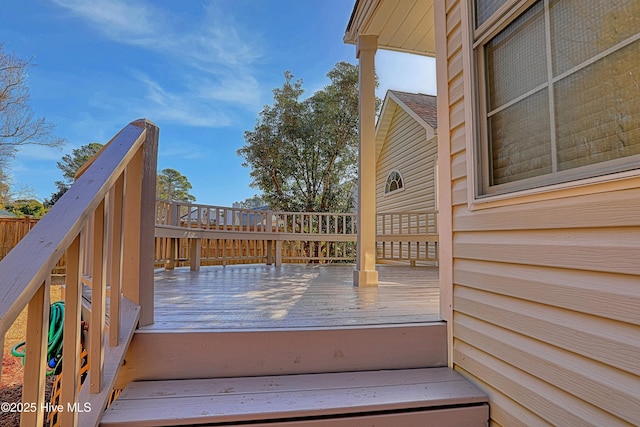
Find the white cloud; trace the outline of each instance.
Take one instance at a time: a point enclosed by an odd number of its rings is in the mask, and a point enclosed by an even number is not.
[[[203,158],[204,154],[205,153],[200,145],[186,141],[181,141],[177,143],[173,141],[164,141],[159,147],[159,157],[166,159],[172,159],[179,158],[189,160],[195,160]]]
[[[171,92],[162,87],[160,83],[143,73],[135,73],[135,78],[143,84],[146,90],[146,102],[135,102],[134,113],[142,114],[158,121],[167,121],[195,127],[223,127],[231,124],[231,117],[223,111],[221,107],[217,108],[213,106],[209,95],[196,88],[187,89],[183,92]]]
[[[124,103],[123,99],[101,99],[101,103],[111,103],[116,111],[128,110],[159,121],[164,120],[189,126],[210,127],[228,126],[231,122],[230,117],[224,111],[223,103],[254,110],[260,105],[261,93],[258,82],[253,75],[253,64],[260,56],[260,49],[253,45],[255,38],[243,37],[241,28],[228,13],[224,14],[212,4],[205,5],[199,21],[186,27],[180,16],[168,13],[149,1],[97,0],[89,2],[84,0],[52,0],[58,5],[70,11],[82,19],[104,37],[118,43],[135,46],[170,57],[174,67],[178,68],[181,78],[177,88],[168,89],[168,85],[146,74],[134,72],[134,78],[144,84],[146,102],[142,105],[129,99],[123,108],[117,108]]]
[[[24,145],[19,147],[16,156],[21,159],[30,160],[60,160],[62,153],[67,147],[65,146],[58,148],[36,145]]]
[[[194,77],[185,79],[185,83],[191,91],[199,93],[202,98],[214,101],[230,102],[252,108],[260,105],[260,89],[258,81],[254,77],[247,75],[242,76],[226,76],[218,80]]]
[[[136,46],[177,57],[206,72],[219,73],[212,65],[225,67],[235,72],[244,71],[261,56],[259,49],[251,43],[256,37],[244,39],[239,32],[239,26],[229,14],[222,15],[221,11],[212,4],[205,5],[202,20],[186,28],[182,26],[179,18],[145,1],[97,0],[89,2],[85,0],[54,0],[55,3],[82,18],[105,37],[119,43]]]
[[[116,114],[102,114],[94,115],[86,111],[82,111],[77,113],[73,120],[69,125],[73,132],[69,137],[71,144],[63,148],[65,152],[70,152],[73,148],[77,148],[92,142],[96,142],[104,144],[129,122],[143,116],[132,117],[123,111]],[[101,104],[95,104],[101,107],[105,106]]]
[[[84,0],[53,0],[57,5],[67,9],[79,16],[86,19],[106,36],[114,40],[131,44],[146,44],[150,42],[149,36],[159,31],[158,11],[143,4],[133,4],[129,2],[118,0],[97,0],[89,2]]]

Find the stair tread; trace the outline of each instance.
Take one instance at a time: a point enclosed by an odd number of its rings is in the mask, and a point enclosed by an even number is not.
[[[131,425],[183,425],[188,423],[235,422],[364,413],[379,411],[390,411],[486,403],[488,398],[479,389],[456,372],[448,368],[427,368],[396,370],[236,378],[190,380],[144,381],[131,383],[105,413],[102,420],[103,426]]]

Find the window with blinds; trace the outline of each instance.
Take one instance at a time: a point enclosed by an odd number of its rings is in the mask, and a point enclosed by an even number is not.
[[[640,2],[636,0],[541,0],[534,2],[520,13],[510,16],[502,11],[500,19],[493,15],[508,0],[475,0],[476,27],[491,27],[493,19],[496,28],[483,32],[474,45],[479,77],[478,87],[480,114],[480,194],[485,195],[503,193],[640,168]]]

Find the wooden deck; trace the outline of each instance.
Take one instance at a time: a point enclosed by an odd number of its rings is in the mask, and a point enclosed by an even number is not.
[[[380,281],[379,287],[361,288],[353,287],[353,265],[286,265],[280,266],[247,265],[203,267],[197,273],[183,267],[172,270],[156,270],[155,275],[155,323],[140,329],[145,331],[200,330],[244,330],[313,328],[418,323],[439,321],[438,267],[378,266]]]
[[[283,266],[247,265],[204,267],[198,272],[185,268],[155,271],[155,323],[137,330],[120,373],[118,388],[125,390],[105,413],[101,426],[229,425],[246,426],[308,426],[357,427],[374,424],[381,427],[410,426],[486,426],[488,415],[487,397],[460,375],[447,367],[446,325],[438,316],[438,269],[433,267],[379,266],[379,287],[353,288],[353,265],[294,265]]]

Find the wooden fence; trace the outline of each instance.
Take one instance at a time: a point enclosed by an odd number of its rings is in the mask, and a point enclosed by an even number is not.
[[[15,218],[0,218],[0,259],[4,258],[33,227],[39,220],[32,218]]]
[[[25,217],[21,218],[15,217],[17,218],[0,218],[0,260],[5,258],[10,251],[21,241],[34,226],[38,223],[39,219]],[[52,274],[56,276],[62,276],[65,272],[65,258],[64,254],[53,269]]]

